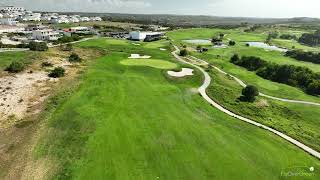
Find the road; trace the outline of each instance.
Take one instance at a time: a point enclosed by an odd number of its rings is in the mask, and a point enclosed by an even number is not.
[[[211,82],[211,78],[207,72],[205,70],[198,66],[188,62],[176,54],[179,52],[179,48],[176,46],[174,46],[175,50],[172,54],[177,60],[181,62],[189,65],[194,67],[198,69],[203,73],[204,77],[205,77],[204,82],[200,88],[198,90],[202,97],[209,103],[214,107],[228,115],[245,122],[271,132],[279,136],[284,139],[300,148],[306,152],[319,159],[320,159],[320,153],[304,144],[280,132],[264,125],[256,122],[250,119],[243,117],[232,112],[226,109],[214,101],[207,95],[206,90],[209,86]]]
[[[303,104],[309,105],[320,106],[320,103],[310,102],[306,101],[294,100],[286,99],[272,96],[264,94],[265,93],[259,93],[260,96],[267,98],[284,102],[292,103]],[[212,67],[218,71],[223,74],[228,75],[231,77],[243,87],[244,87],[248,86],[240,79],[232,75],[225,72],[219,68],[213,65],[211,65]],[[196,59],[204,64],[210,64],[205,61],[197,58],[195,57],[191,57],[195,59]]]

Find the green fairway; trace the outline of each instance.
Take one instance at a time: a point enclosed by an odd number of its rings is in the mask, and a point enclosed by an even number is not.
[[[177,67],[177,65],[173,63],[166,61],[162,60],[148,59],[132,59],[128,60],[125,60],[121,61],[121,64],[131,66],[147,66],[162,69],[173,69]]]
[[[56,179],[65,179],[171,179],[287,179],[284,174],[291,171],[301,171],[310,174],[309,167],[316,167],[315,173],[311,173],[311,177],[301,177],[307,179],[319,179],[320,162],[306,153],[271,133],[239,121],[224,114],[209,105],[193,90],[201,85],[202,77],[198,72],[193,76],[179,80],[171,79],[165,76],[165,70],[144,66],[128,66],[121,63],[130,53],[138,51],[142,54],[148,54],[155,58],[173,63],[173,59],[169,52],[160,52],[158,48],[154,49],[115,44],[111,41],[99,39],[81,43],[80,47],[104,47],[107,51],[106,55],[96,60],[81,78],[81,85],[69,96],[55,97],[62,99],[57,108],[49,117],[48,129],[42,136],[41,140],[36,149],[37,157],[50,157],[58,162]],[[53,100],[53,105],[58,104]]]
[[[251,47],[247,47],[240,41],[250,41],[248,35],[252,38],[260,38],[264,33],[243,33],[237,32],[240,30],[231,30],[209,29],[185,29],[168,33],[170,38],[178,45],[181,39],[186,39],[191,37],[196,39],[201,37],[202,38],[211,38],[210,34],[214,32],[225,32],[227,35],[227,37],[233,36],[237,37],[236,46],[223,49],[214,49],[210,47],[208,53],[203,53],[191,52],[191,55],[201,58],[231,74],[236,76],[248,84],[251,84],[257,86],[261,92],[273,96],[290,99],[310,101],[313,102],[320,102],[320,98],[314,96],[308,95],[298,88],[293,87],[283,84],[276,83],[262,78],[258,76],[253,72],[248,71],[229,62],[230,58],[233,54],[238,54],[244,56],[255,56],[260,57],[265,60],[271,62],[279,64],[289,64],[297,66],[302,66],[307,67],[316,72],[320,72],[320,65],[306,62],[298,61],[291,58],[286,57],[285,58],[281,52],[273,51],[267,51],[263,49]]]

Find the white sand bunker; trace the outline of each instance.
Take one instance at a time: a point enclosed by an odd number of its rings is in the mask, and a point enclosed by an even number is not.
[[[142,44],[135,43],[131,43],[136,46],[140,46]]]
[[[159,49],[162,51],[166,51],[168,49],[162,48]]]
[[[131,54],[131,56],[127,58],[132,59],[148,59],[152,57],[150,56],[144,56],[146,55],[142,56],[139,54]]]
[[[170,76],[177,77],[182,77],[194,75],[193,72],[195,70],[188,68],[182,68],[182,71],[178,72],[172,71],[168,71],[168,73]]]

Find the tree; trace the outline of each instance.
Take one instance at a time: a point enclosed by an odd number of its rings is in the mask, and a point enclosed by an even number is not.
[[[249,85],[242,90],[242,94],[244,99],[245,100],[249,102],[254,102],[256,97],[257,96],[259,95],[259,91],[258,90],[255,86]]]
[[[188,55],[188,51],[186,49],[182,49],[184,50],[181,50],[179,55],[182,56],[187,56]]]
[[[56,68],[50,72],[49,77],[56,78],[63,77],[65,74],[65,69],[61,67],[58,67]]]
[[[235,46],[236,44],[236,42],[234,41],[229,41],[229,46]]]
[[[74,53],[72,53],[69,58],[69,62],[81,62],[81,59],[78,54]]]
[[[311,94],[312,95],[320,95],[320,80],[316,80],[312,81],[308,86],[307,89],[307,93]]]
[[[234,54],[231,58],[231,62],[235,64],[240,60],[240,58],[238,54]]]
[[[47,43],[45,42],[39,42],[31,41],[29,44],[29,46],[30,50],[35,51],[47,51],[48,49]]]
[[[17,73],[23,71],[25,67],[25,64],[22,63],[17,61],[13,61],[5,70],[11,73]]]
[[[202,50],[202,46],[200,45],[198,45],[197,48],[198,51]]]

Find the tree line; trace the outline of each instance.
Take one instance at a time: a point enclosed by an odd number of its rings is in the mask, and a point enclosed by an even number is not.
[[[319,46],[320,44],[320,30],[316,31],[316,32],[312,34],[308,33],[303,34],[299,39],[299,41],[298,39],[299,43],[305,44],[311,46]]]
[[[294,58],[295,59],[301,61],[311,62],[316,64],[320,64],[320,53],[308,52],[307,52],[300,50],[290,50],[292,51],[287,51],[285,55],[288,57]]]
[[[308,94],[317,96],[320,95],[320,74],[312,71],[309,68],[291,65],[280,65],[273,63],[268,62],[258,57],[250,56],[246,56],[240,57],[236,54],[232,56],[230,62],[234,64],[245,68],[251,71],[255,71],[257,75],[261,77],[272,81],[289,85],[294,87],[298,87],[304,90]]]

